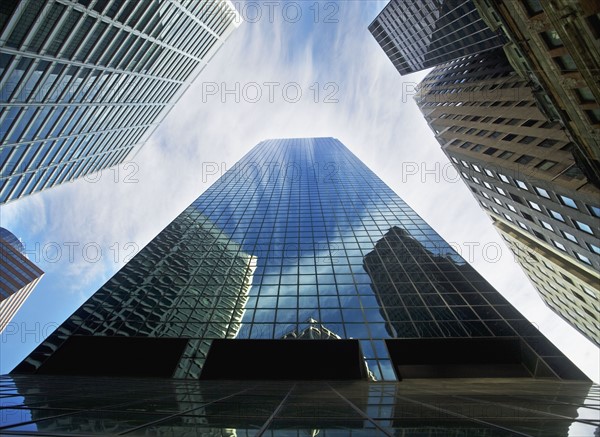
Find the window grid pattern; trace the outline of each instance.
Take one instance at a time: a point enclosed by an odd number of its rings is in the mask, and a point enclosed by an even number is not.
[[[139,149],[211,57],[233,30],[238,16],[230,2],[222,1],[195,2],[185,5],[173,0],[159,0],[145,4],[136,0],[96,0],[92,1],[52,0],[23,0],[7,5],[6,21],[0,28],[0,99],[3,109],[0,113],[0,203],[4,203],[121,163]]]
[[[432,67],[457,58],[502,46],[504,37],[491,31],[481,18],[472,0],[446,0],[438,1],[430,0],[417,2],[409,0],[391,0],[368,28],[401,75],[406,74]]]
[[[317,322],[340,338],[358,339],[368,366],[377,380],[396,379],[384,340],[391,338],[438,338],[511,337],[522,338],[522,352],[532,375],[562,377],[577,369],[560,352],[365,165],[334,138],[271,140],[260,143],[213,185],[140,252],[15,369],[19,372],[34,372],[70,335],[185,336],[191,339],[176,372],[177,377],[197,378],[212,338],[279,339],[306,328],[307,321]],[[238,273],[216,270],[215,265],[241,268]],[[218,236],[223,245],[214,249],[210,242]],[[168,301],[159,305],[163,295]]]

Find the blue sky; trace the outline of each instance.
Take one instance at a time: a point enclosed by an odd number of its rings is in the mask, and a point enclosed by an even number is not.
[[[30,257],[47,273],[0,339],[0,373],[7,373],[133,255],[259,141],[269,138],[329,136],[338,138],[377,174],[554,343],[596,382],[600,373],[598,349],[545,306],[462,181],[456,175],[412,99],[412,90],[427,72],[400,77],[366,28],[387,1],[305,2],[238,5],[245,21],[233,34],[139,153],[120,167],[1,206],[0,224],[23,239]]]

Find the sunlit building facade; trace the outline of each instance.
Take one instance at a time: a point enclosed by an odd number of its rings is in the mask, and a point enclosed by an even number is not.
[[[473,0],[483,19],[491,28],[506,35],[509,42],[504,48],[516,72],[531,83],[536,89],[535,97],[540,108],[548,108],[547,115],[564,126],[575,145],[574,150],[578,163],[588,178],[600,188],[600,84],[597,78],[600,67],[600,2],[587,0],[567,0],[551,1],[529,0]]]
[[[500,231],[503,226],[512,229],[511,233],[501,232],[509,240],[515,235],[525,247],[530,240],[534,247],[539,247],[540,258],[547,254],[547,263],[563,265],[557,271],[579,272],[575,280],[570,273],[546,275],[546,280],[540,281],[523,262],[522,252],[515,255],[537,290],[552,309],[594,342],[598,343],[598,331],[600,287],[600,189],[586,177],[573,155],[574,145],[560,123],[549,120],[539,108],[531,85],[516,74],[501,49],[449,62],[434,68],[421,83],[416,97],[417,103],[445,153],[482,207]],[[564,304],[558,305],[546,297],[558,292]],[[510,242],[512,250],[518,246]]]
[[[146,2],[135,0],[8,0],[2,2],[0,13],[0,103],[3,109],[0,119],[0,204],[88,175],[124,162],[136,153],[239,23],[239,16],[230,1],[179,2],[170,0]]]
[[[23,244],[16,236],[6,229],[0,227],[0,332],[4,331],[13,317],[27,298],[32,292],[42,277],[44,272],[25,256],[25,249]]]
[[[585,375],[471,267],[399,197],[340,142],[332,138],[270,140],[261,142],[195,201],[90,298],[9,375],[0,379],[0,385],[11,392],[1,432],[80,433],[92,426],[97,432],[182,433],[191,429],[211,435],[314,435],[320,433],[393,435],[444,430],[445,435],[503,434],[508,430],[568,430],[573,423],[592,430],[595,423],[578,420],[577,408],[595,393]],[[485,413],[460,397],[486,393]],[[527,410],[506,396],[529,395]],[[74,408],[58,417],[50,416],[52,408],[64,408],[70,401]],[[559,411],[547,406],[568,398],[572,402]],[[97,402],[114,405],[101,414],[93,410]],[[75,383],[77,390],[67,401],[64,395]],[[435,392],[439,398],[424,400],[423,394]],[[39,393],[49,394],[33,406]]]
[[[402,0],[391,0],[376,18],[369,26],[369,30],[399,72],[403,75],[426,69],[454,59],[502,46],[505,40],[502,33],[492,32],[480,16],[472,0],[434,0],[424,1]]]

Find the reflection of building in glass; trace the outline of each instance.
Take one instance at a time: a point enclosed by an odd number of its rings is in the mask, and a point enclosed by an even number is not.
[[[439,65],[421,82],[416,100],[428,123],[459,174],[496,226],[511,229],[511,235],[521,235],[521,242],[530,241],[544,261],[555,265],[558,259],[567,271],[579,273],[575,286],[569,275],[551,274],[556,280],[548,281],[548,276],[543,274],[537,278],[528,274],[535,287],[553,309],[590,339],[597,342],[600,311],[597,306],[600,278],[597,273],[600,268],[600,190],[582,172],[572,153],[573,145],[560,123],[549,121],[536,105],[535,92],[530,83],[515,74],[504,53],[500,49]],[[563,303],[547,301],[548,292]],[[583,306],[575,304],[581,299]]]
[[[335,333],[326,328],[323,324],[320,324],[316,319],[309,318],[306,322],[306,326],[304,329],[300,330],[295,329],[281,337],[281,339],[308,339],[331,340],[341,339],[341,337]]]
[[[121,0],[3,0],[0,15],[0,101],[3,109],[0,119],[0,168],[0,204],[118,165],[135,154],[230,34],[239,21],[239,16],[230,1],[193,2]]]
[[[77,356],[119,352],[121,358],[112,364],[126,375],[138,370],[137,361],[150,359],[160,375],[196,378],[207,354],[215,359],[213,378],[229,364],[235,373],[239,362],[226,354],[248,353],[247,369],[270,369],[269,362],[257,363],[278,347],[291,348],[286,342],[273,341],[293,332],[302,334],[310,317],[341,338],[325,347],[317,339],[300,343],[306,350],[326,354],[336,351],[327,364],[341,375],[346,363],[332,364],[337,357],[353,356],[352,375],[362,362],[361,353],[377,380],[395,380],[400,365],[410,367],[403,377],[410,374],[413,364],[403,362],[394,352],[398,347],[415,348],[414,357],[431,346],[431,340],[453,339],[452,348],[475,350],[475,339],[484,339],[497,350],[505,350],[514,362],[497,364],[493,349],[487,352],[485,366],[495,372],[506,367],[531,375],[570,379],[584,378],[583,374],[367,167],[334,138],[263,141],[216,182],[49,337],[14,372],[68,373]],[[87,361],[76,368],[89,374],[108,373]],[[252,354],[254,340],[272,340],[261,344],[262,358]],[[445,372],[455,369],[457,363],[443,363]],[[148,350],[157,351],[148,358]]]
[[[15,431],[28,434],[88,435],[92,434],[111,435],[122,434],[143,435],[250,437],[260,435],[259,430],[266,430],[263,435],[310,436],[337,436],[371,435],[469,437],[519,435],[536,436],[592,436],[598,433],[597,399],[598,387],[586,383],[531,379],[508,379],[408,380],[396,383],[357,381],[350,383],[333,383],[324,381],[244,382],[237,381],[201,382],[190,380],[107,378],[7,376],[0,378],[0,390],[20,394],[14,398],[3,397],[4,406],[24,401],[26,406],[35,402],[36,407],[29,409],[5,409],[0,417],[0,426],[15,427],[2,429],[3,436]]]
[[[454,59],[502,46],[504,38],[490,30],[487,25],[481,18],[472,0],[447,0],[435,1],[391,0],[368,28],[401,75],[429,68]]]
[[[197,377],[212,338],[235,338],[239,330],[252,282],[252,276],[257,260],[245,253],[208,219],[192,207],[187,209],[156,237],[86,302],[19,366],[17,370],[29,372],[38,370],[43,373],[62,365],[47,360],[57,348],[67,355],[72,348],[76,354],[78,345],[89,345],[114,355],[119,348],[141,356],[147,353],[159,362],[164,361],[166,376]],[[167,365],[167,357],[160,356],[159,347],[164,347],[163,355],[170,351],[174,356],[170,363],[176,366],[176,370]],[[181,344],[172,346],[168,339],[184,339]],[[152,354],[147,348],[158,348]],[[124,355],[113,359],[128,359]],[[62,355],[61,362],[68,356]]]
[[[21,241],[13,234],[4,228],[0,228],[0,333],[4,330],[10,321],[33,290],[43,275],[45,273],[24,255],[25,249]]]

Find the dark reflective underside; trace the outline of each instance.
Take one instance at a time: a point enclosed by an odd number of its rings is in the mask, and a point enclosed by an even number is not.
[[[93,378],[24,375],[0,378],[0,434],[93,435],[121,434],[136,435],[271,436],[489,436],[524,435],[536,436],[597,435],[599,423],[598,412],[599,387],[587,383],[522,379],[445,379],[379,383],[363,381],[344,382],[202,381],[161,379]]]

